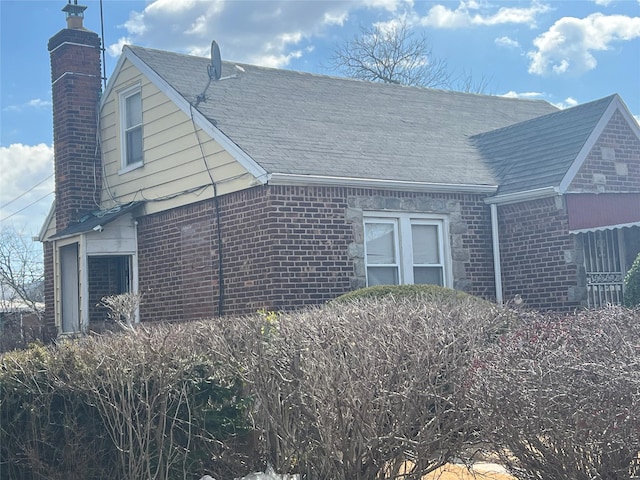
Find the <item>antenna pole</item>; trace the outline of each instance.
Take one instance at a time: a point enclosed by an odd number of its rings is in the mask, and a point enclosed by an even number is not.
[[[102,48],[101,46],[102,54],[102,59],[103,75],[102,77],[104,89],[106,90],[106,70],[105,49],[106,51],[105,44],[104,27],[103,4],[103,0],[100,0],[99,4],[100,6],[100,22],[101,26]]]

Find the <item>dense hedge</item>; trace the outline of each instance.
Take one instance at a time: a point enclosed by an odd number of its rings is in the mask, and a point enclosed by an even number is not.
[[[396,298],[405,298],[425,300],[440,302],[461,301],[471,301],[489,303],[477,297],[472,296],[464,292],[436,285],[422,284],[412,284],[410,285],[381,285],[363,288],[349,292],[340,296],[333,300],[333,302],[345,302],[349,301],[373,298],[382,298],[388,296],[392,296]]]
[[[560,315],[520,312],[520,326],[501,337],[499,341],[480,352],[474,365],[469,399],[476,407],[483,440],[492,443],[505,464],[518,479],[555,480],[561,479],[626,480],[640,478],[640,311],[618,307],[609,307],[597,310],[584,310],[571,315]]]
[[[126,334],[64,341],[54,347],[33,346],[27,350],[10,352],[1,357],[0,368],[0,478],[96,479],[103,478],[182,478],[184,474],[198,477],[204,469],[230,478],[247,467],[236,445],[246,431],[244,410],[247,402],[241,395],[242,385],[239,378],[212,349],[207,335],[201,335],[197,324],[141,328]]]
[[[556,480],[560,478],[625,478],[640,473],[632,455],[640,449],[640,375],[640,309],[611,308],[556,317],[522,310],[513,311],[463,293],[437,287],[401,289],[378,287],[358,292],[359,297],[291,313],[262,312],[247,317],[213,319],[173,325],[139,326],[128,333],[87,337],[8,353],[0,357],[0,478],[33,479],[148,479],[199,478],[206,473],[221,480],[241,477],[254,470],[264,470],[268,461],[281,473],[301,473],[306,480],[346,480],[419,479],[447,461],[467,457],[477,443],[497,451],[519,479]]]

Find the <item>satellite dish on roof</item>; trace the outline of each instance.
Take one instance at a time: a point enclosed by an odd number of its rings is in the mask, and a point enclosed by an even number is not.
[[[211,44],[211,63],[208,67],[208,74],[210,78],[216,81],[220,79],[222,71],[221,58],[219,46],[214,39]]]

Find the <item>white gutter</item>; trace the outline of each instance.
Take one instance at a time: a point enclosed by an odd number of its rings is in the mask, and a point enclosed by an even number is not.
[[[488,194],[494,193],[497,189],[497,185],[452,184],[379,179],[365,178],[339,177],[316,175],[286,174],[280,173],[269,174],[268,183],[272,185],[320,186],[336,186],[362,188],[370,188],[387,189],[405,191],[416,191],[434,193],[465,193]]]
[[[502,277],[501,270],[500,245],[499,238],[498,217],[497,204],[493,203],[490,205],[491,219],[492,241],[494,265],[494,272],[496,296],[496,302],[501,305],[503,304]]]
[[[559,191],[558,187],[544,187],[537,189],[506,194],[498,195],[485,199],[485,203],[490,204],[509,204],[549,197],[559,195]]]

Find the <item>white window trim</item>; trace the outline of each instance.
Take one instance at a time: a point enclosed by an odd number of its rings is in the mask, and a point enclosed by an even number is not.
[[[119,128],[121,159],[121,167],[117,174],[121,174],[140,168],[144,165],[144,151],[143,154],[143,160],[135,163],[128,164],[126,156],[127,149],[126,140],[126,100],[130,97],[141,92],[141,85],[138,84],[119,92],[119,114],[120,123]]]
[[[397,263],[399,267],[399,284],[413,284],[413,257],[411,231],[411,224],[437,225],[439,233],[439,255],[441,260],[441,264],[433,264],[437,267],[441,266],[443,270],[443,286],[453,288],[452,262],[451,253],[448,216],[442,215],[400,212],[364,212],[363,218],[364,224],[378,220],[382,223],[394,223],[396,227],[394,232]],[[366,282],[369,286],[366,242],[364,238],[364,253]]]

